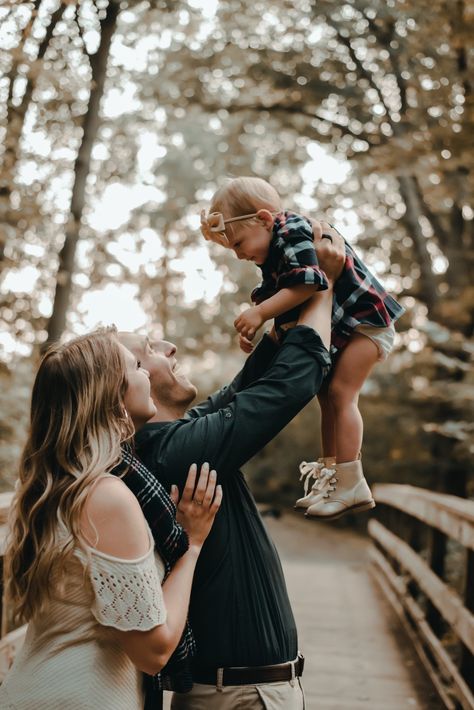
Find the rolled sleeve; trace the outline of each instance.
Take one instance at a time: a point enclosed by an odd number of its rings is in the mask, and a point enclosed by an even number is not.
[[[276,235],[278,248],[282,251],[278,270],[276,284],[277,289],[289,288],[299,285],[314,285],[316,290],[325,290],[329,287],[326,276],[319,265],[314,245],[312,229],[305,218],[289,213],[278,226]]]
[[[299,266],[283,273],[277,278],[277,289],[279,290],[283,288],[291,288],[298,285],[313,285],[317,291],[328,289],[328,282],[326,276],[319,266],[315,265],[306,265],[304,266]]]

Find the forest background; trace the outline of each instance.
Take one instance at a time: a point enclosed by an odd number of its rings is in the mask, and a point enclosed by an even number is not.
[[[201,239],[197,218],[222,176],[254,174],[271,180],[289,207],[334,223],[407,310],[399,322],[395,353],[376,369],[362,392],[361,407],[365,422],[364,465],[369,481],[406,482],[463,496],[474,496],[473,455],[473,236],[473,56],[474,4],[468,0],[291,0],[241,2],[234,0],[108,0],[0,1],[0,441],[0,491],[12,488],[27,429],[31,382],[42,350],[56,339],[86,332],[101,323],[163,335],[177,343],[180,357],[203,396],[230,379],[243,362],[232,324],[259,278],[253,265],[236,261],[230,253]],[[261,501],[287,505],[299,494],[298,463],[318,456],[318,405],[314,402],[245,468],[254,491]]]

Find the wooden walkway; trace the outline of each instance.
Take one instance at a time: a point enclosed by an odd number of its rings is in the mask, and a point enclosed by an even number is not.
[[[295,513],[287,513],[278,520],[266,518],[267,525],[280,553],[298,626],[300,647],[306,658],[304,685],[306,696],[306,710],[441,710],[443,706],[394,613],[370,575],[368,561],[369,539],[350,530],[306,520]]]

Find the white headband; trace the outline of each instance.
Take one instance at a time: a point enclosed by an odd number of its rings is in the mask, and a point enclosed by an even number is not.
[[[258,215],[254,213],[226,219],[225,220],[222,214],[218,212],[210,213],[206,218],[205,210],[201,210],[201,231],[206,240],[212,241],[222,246],[227,247],[229,246],[229,241],[225,233],[225,225],[234,222],[254,218]]]

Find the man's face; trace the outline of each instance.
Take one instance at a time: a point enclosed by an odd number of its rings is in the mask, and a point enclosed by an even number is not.
[[[121,342],[134,353],[142,368],[149,371],[152,397],[159,411],[161,405],[187,408],[195,398],[197,393],[196,387],[191,383],[185,375],[180,373],[176,355],[177,349],[175,345],[169,342],[129,333],[124,333],[119,336]]]

